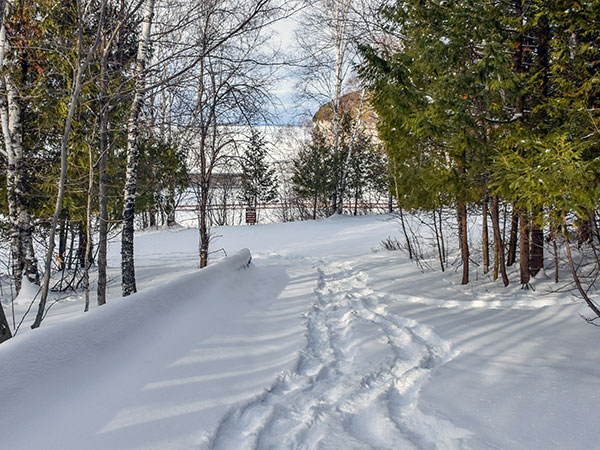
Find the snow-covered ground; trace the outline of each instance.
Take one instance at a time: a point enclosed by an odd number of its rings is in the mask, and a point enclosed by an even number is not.
[[[549,292],[553,284],[542,275],[535,281],[536,291],[523,291],[514,282],[506,290],[480,273],[468,287],[459,286],[459,274],[452,270],[443,273],[418,267],[402,253],[383,250],[379,242],[391,235],[400,237],[397,222],[389,216],[358,216],[297,223],[217,228],[214,249],[223,248],[229,257],[219,262],[217,253],[209,268],[197,271],[197,231],[192,229],[146,232],[136,237],[136,256],[139,293],[125,299],[118,299],[119,242],[110,244],[111,285],[109,303],[84,315],[81,296],[64,299],[53,306],[40,330],[29,331],[30,314],[16,337],[0,346],[0,448],[76,450],[191,449],[590,449],[597,448],[600,365],[599,330],[579,318],[580,302],[568,293]],[[28,307],[27,291],[17,302],[17,318]]]

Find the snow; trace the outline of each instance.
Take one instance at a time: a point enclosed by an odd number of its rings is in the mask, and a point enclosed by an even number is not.
[[[140,292],[125,299],[118,298],[119,242],[110,242],[109,257],[111,283],[108,304],[84,314],[81,295],[59,300],[39,330],[29,331],[32,312],[15,338],[0,345],[0,431],[3,449],[227,449],[588,449],[596,447],[600,347],[594,344],[600,331],[579,318],[581,302],[569,293],[557,291],[543,271],[533,282],[537,292],[521,290],[513,273],[508,289],[473,270],[471,284],[464,288],[455,269],[442,273],[410,261],[404,253],[384,251],[379,243],[389,236],[401,237],[397,221],[391,216],[332,217],[326,220],[279,224],[215,228],[214,248],[225,250],[214,254],[208,269],[197,270],[197,230],[183,228],[139,233],[136,238],[136,269]],[[36,290],[29,285],[15,304],[18,319]]]

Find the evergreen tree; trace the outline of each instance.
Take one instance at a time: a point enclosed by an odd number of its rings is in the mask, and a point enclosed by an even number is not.
[[[302,198],[311,199],[313,207],[312,215],[313,221],[317,216],[317,208],[319,201],[327,203],[335,189],[334,167],[331,148],[328,144],[323,134],[315,129],[312,134],[312,138],[310,142],[301,148],[293,163],[294,170],[293,179],[294,186],[297,194]]]
[[[274,201],[277,197],[278,182],[274,167],[269,167],[267,160],[268,155],[264,138],[256,129],[252,129],[249,143],[241,157],[242,185],[240,196],[241,200],[246,204],[256,207],[260,203],[266,203]]]

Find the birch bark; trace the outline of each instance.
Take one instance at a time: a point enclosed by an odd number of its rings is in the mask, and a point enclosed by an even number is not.
[[[127,296],[137,291],[135,276],[134,247],[134,229],[135,201],[137,185],[137,175],[139,159],[139,150],[138,143],[139,137],[140,119],[145,93],[145,72],[149,57],[151,27],[154,14],[155,0],[146,0],[144,6],[144,12],[141,35],[139,40],[135,71],[135,91],[128,121],[127,156],[126,178],[125,183],[123,205],[123,221],[121,255],[122,287],[122,295]]]

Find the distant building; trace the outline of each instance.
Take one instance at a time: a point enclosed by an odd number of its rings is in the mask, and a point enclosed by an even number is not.
[[[349,115],[352,121],[355,122],[360,110],[360,121],[361,119],[360,129],[368,135],[372,137],[375,142],[379,142],[376,126],[379,119],[369,101],[369,94],[366,94],[361,105],[361,91],[355,91],[344,95],[340,99],[340,110],[343,115]],[[316,128],[327,134],[332,132],[333,112],[333,102],[328,102],[320,107],[313,117],[313,122]]]

